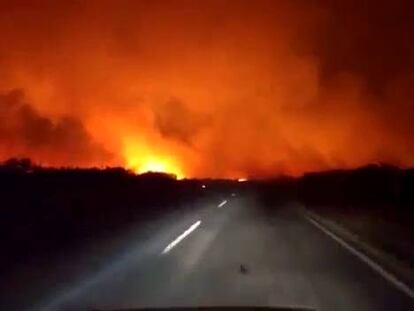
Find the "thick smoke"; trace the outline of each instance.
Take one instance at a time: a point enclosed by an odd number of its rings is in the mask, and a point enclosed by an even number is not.
[[[192,145],[192,141],[199,131],[201,131],[204,127],[208,125],[209,117],[205,115],[196,113],[192,111],[180,100],[172,98],[154,109],[154,119],[156,127],[162,136],[168,139],[174,139],[185,144]]]
[[[191,176],[267,176],[277,174],[300,174],[307,171],[354,167],[374,162],[384,162],[404,166],[414,166],[414,106],[414,40],[413,4],[410,0],[384,1],[283,0],[275,1],[154,1],[55,1],[9,2],[0,6],[0,88],[3,92],[2,102],[12,95],[4,95],[11,89],[20,88],[25,90],[25,97],[31,108],[19,108],[19,113],[2,126],[2,158],[23,154],[53,164],[103,165],[109,162],[101,146],[115,155],[116,164],[140,163],[140,159],[167,158],[178,165],[185,174]],[[89,130],[97,143],[92,143],[84,128]],[[72,120],[59,119],[63,115],[75,116]],[[64,149],[79,150],[75,153],[64,153]]]
[[[24,102],[24,95],[22,90],[14,90],[4,94],[0,94],[0,154],[4,157],[30,157],[39,163],[50,165],[60,165],[64,166],[83,165],[92,165],[95,163],[102,163],[110,160],[110,154],[92,140],[80,120],[72,117],[63,117],[53,121],[35,111],[28,103]]]

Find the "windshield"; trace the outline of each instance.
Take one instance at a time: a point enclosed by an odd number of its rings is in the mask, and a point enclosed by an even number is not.
[[[142,308],[261,307],[301,310],[414,310],[414,138],[414,5],[412,1],[250,0],[92,0],[36,1],[0,1],[0,240],[4,248],[0,260],[0,310],[113,310]]]

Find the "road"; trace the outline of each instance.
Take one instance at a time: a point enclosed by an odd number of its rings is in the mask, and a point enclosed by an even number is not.
[[[99,269],[76,276],[71,272],[72,277],[58,284],[55,289],[48,289],[48,295],[43,295],[42,299],[31,304],[32,309],[53,310],[78,310],[143,307],[190,306],[265,306],[306,307],[318,310],[414,310],[414,300],[393,285],[364,262],[294,210],[277,206],[271,216],[264,210],[257,207],[258,203],[253,198],[241,197],[228,197],[214,205],[207,204],[195,210],[183,212],[159,221],[144,229],[146,233],[134,242],[133,234],[128,237],[129,242],[124,245],[123,250],[107,256]],[[244,274],[240,272],[240,264],[247,268]],[[79,266],[83,263],[71,263]]]

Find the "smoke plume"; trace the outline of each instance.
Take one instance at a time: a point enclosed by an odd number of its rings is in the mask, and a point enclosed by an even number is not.
[[[187,176],[234,177],[258,177],[339,168],[347,168],[378,162],[386,162],[401,166],[414,166],[414,93],[414,26],[412,1],[329,1],[282,0],[274,1],[108,1],[12,1],[0,3],[0,104],[2,123],[0,127],[1,158],[24,155],[50,165],[123,165],[140,171],[153,168],[179,172]]]

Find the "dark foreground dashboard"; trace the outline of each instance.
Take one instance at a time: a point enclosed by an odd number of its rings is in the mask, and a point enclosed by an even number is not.
[[[156,308],[147,308],[125,309],[95,309],[91,311],[194,311],[215,311],[219,310],[232,311],[245,311],[249,310],[256,311],[316,311],[315,309],[298,307],[262,307],[246,306],[240,307],[217,306],[213,307],[178,307]]]

